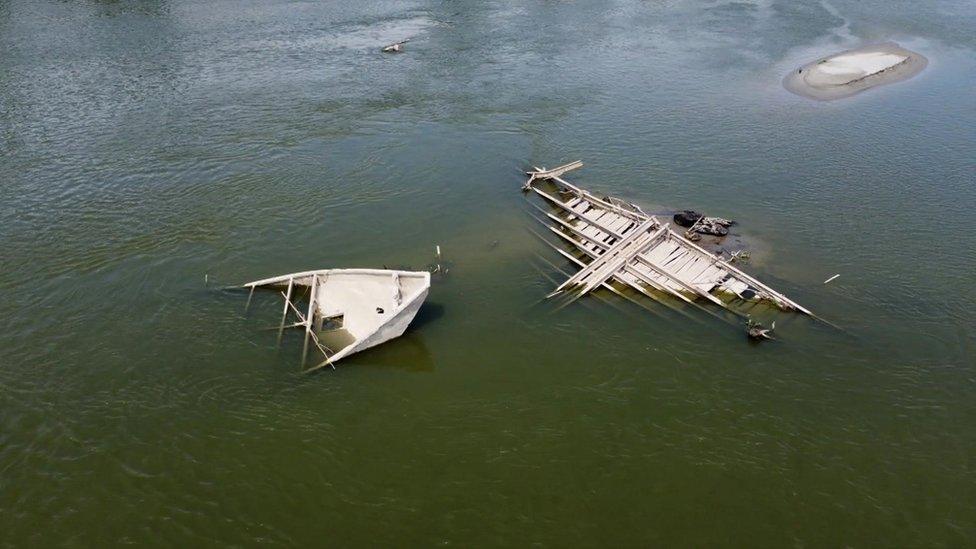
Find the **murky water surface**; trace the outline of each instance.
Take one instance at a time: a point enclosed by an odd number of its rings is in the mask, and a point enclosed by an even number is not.
[[[320,2],[163,0],[101,1],[0,0],[0,545],[177,545],[580,545],[963,546],[976,537],[976,312],[976,160],[976,10],[971,2],[655,2],[421,1]],[[579,159],[588,164],[573,181],[654,208],[691,207],[734,219],[754,251],[750,270],[841,328],[781,314],[776,344],[749,345],[742,332],[703,314],[651,314],[619,299],[594,297],[560,310],[540,300],[571,268],[528,230],[538,228],[520,190],[522,168]],[[215,287],[312,267],[429,265],[438,243],[451,265],[407,336],[315,376],[299,376],[300,337],[274,345],[280,304],[272,294],[259,294],[246,317],[243,297]],[[893,40],[928,57],[931,65],[917,78],[831,104],[792,96],[779,85],[786,71],[820,55],[881,39]],[[379,55],[379,45],[410,37],[402,56]]]

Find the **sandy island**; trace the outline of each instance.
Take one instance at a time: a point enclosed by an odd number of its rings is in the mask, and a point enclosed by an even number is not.
[[[786,89],[796,94],[818,100],[828,101],[850,96],[873,87],[905,80],[918,74],[927,64],[927,59],[919,54],[902,48],[893,42],[888,42],[849,50],[813,61],[789,73],[784,79],[783,84]]]

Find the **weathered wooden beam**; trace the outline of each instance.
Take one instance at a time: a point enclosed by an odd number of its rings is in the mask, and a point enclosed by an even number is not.
[[[626,265],[625,268],[629,275],[634,276],[655,289],[678,298],[683,301],[690,304],[692,301],[682,294],[665,285],[658,282],[649,277],[631,265]],[[542,212],[548,217],[558,223],[563,227],[569,230],[574,234],[601,248],[601,254],[611,246],[597,239],[586,234],[572,225],[571,223],[547,212]],[[587,249],[583,244],[574,240],[552,227],[548,227],[555,233],[568,241],[591,257],[596,258],[600,255]],[[638,262],[643,259],[641,255],[637,255]],[[656,296],[654,300],[658,300]]]
[[[314,316],[316,298],[316,294],[318,282],[318,276],[314,275],[312,281],[309,302],[308,314],[306,316],[306,331],[304,339],[301,365],[304,367],[307,355],[308,341],[312,331],[312,327]]]
[[[636,219],[643,219],[651,216],[626,209],[601,198],[584,189],[578,187],[559,177],[556,177],[552,179],[559,183],[571,191],[585,198],[590,201],[598,204],[619,214]]]
[[[711,254],[699,246],[677,234],[672,231],[671,234],[680,242],[712,258],[716,263],[721,264],[723,268],[735,274],[744,279],[790,306],[812,316],[816,316],[810,311],[744,272],[733,266],[727,262]]]
[[[250,290],[244,311],[246,315],[249,308],[250,303],[254,293],[254,289],[253,285]]]
[[[701,306],[695,303],[682,294],[652,279],[632,266],[625,266],[626,273],[641,281],[655,289],[664,293],[678,298],[687,303],[701,308]],[[681,310],[645,289],[621,276],[616,278],[625,285],[683,315],[688,316],[686,312]],[[564,233],[550,226],[550,230],[573,245],[578,249],[593,259],[598,258],[598,254],[582,246],[580,242],[576,241]],[[569,255],[547,241],[542,240],[565,256]],[[581,266],[585,266],[581,261],[571,258],[574,262]]]
[[[533,181],[539,179],[551,179],[562,175],[568,172],[579,168],[583,166],[582,161],[577,160],[552,169],[537,168],[533,171],[527,171],[526,174],[530,176],[526,183],[526,187],[530,186]]]
[[[702,290],[698,287],[687,283],[671,273],[666,269],[659,266],[646,258],[642,258],[642,263],[656,272],[670,280],[675,282],[679,285],[692,293],[703,297],[724,308],[728,308],[725,303],[709,293]]]
[[[620,240],[607,250],[598,258],[572,276],[552,292],[550,296],[557,294],[569,287],[582,283],[584,279],[593,274],[598,270],[604,269],[611,260],[617,259],[622,252],[630,248],[634,242],[639,240],[641,236],[647,236],[647,231],[654,228],[652,220],[648,220],[639,228]]]
[[[302,279],[309,278],[315,275],[325,272],[324,270],[316,270],[312,271],[298,272],[254,281],[241,285],[244,287],[252,287],[278,284],[283,283],[291,279],[296,281]]]
[[[584,295],[594,288],[596,283],[601,282],[613,276],[630,263],[636,255],[640,254],[648,247],[662,234],[665,229],[663,228],[652,234],[645,232],[639,237],[631,242],[627,247],[619,252],[616,257],[610,259],[605,267],[599,269],[590,280],[587,281],[581,292]],[[611,255],[615,252],[609,250],[603,255]]]
[[[290,300],[294,285],[294,278],[289,278],[287,292],[284,297],[285,301],[282,318],[277,340],[279,345],[280,345],[289,306]]]
[[[575,211],[563,202],[545,192],[533,187],[532,190],[558,207],[563,209],[575,216],[583,222],[589,223],[618,239],[623,238],[623,235],[601,225],[595,221],[582,217],[580,213]]]

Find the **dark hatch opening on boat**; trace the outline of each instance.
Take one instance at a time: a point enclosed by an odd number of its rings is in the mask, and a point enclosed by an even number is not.
[[[323,318],[321,331],[331,331],[341,329],[343,325],[344,314],[339,314]]]

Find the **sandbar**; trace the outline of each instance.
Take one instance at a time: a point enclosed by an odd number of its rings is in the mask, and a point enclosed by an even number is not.
[[[784,87],[791,92],[809,98],[826,101],[847,97],[871,88],[908,79],[916,75],[924,69],[928,62],[924,56],[903,48],[893,42],[888,42],[844,51],[806,64],[790,72],[783,80]]]

